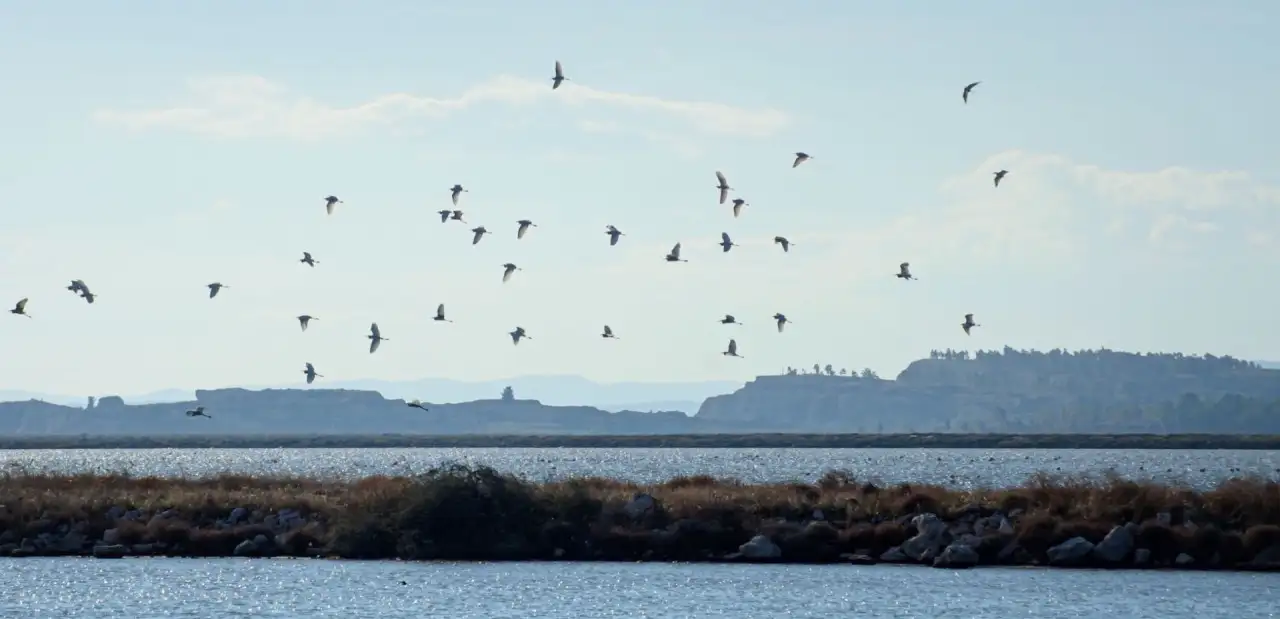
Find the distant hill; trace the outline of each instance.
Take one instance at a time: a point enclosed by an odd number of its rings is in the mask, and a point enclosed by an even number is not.
[[[680,383],[637,382],[599,383],[580,377],[547,375],[515,377],[510,379],[472,382],[430,378],[412,381],[340,380],[327,381],[326,387],[377,392],[390,399],[421,399],[444,403],[466,402],[498,397],[504,387],[511,386],[518,397],[535,399],[550,405],[590,406],[613,412],[624,410],[648,411],[669,410],[693,414],[707,397],[729,392],[741,386],[741,381],[711,381]],[[89,395],[99,396],[108,394],[92,394],[74,395],[15,391],[0,391],[0,402],[38,400],[64,405],[83,406]],[[140,404],[190,401],[196,398],[194,390],[166,389],[145,394],[121,396],[127,404]],[[249,389],[288,388],[295,385],[248,385]]]

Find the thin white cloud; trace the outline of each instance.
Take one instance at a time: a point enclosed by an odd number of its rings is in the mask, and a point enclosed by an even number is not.
[[[650,113],[681,121],[691,130],[704,134],[764,137],[775,134],[792,122],[786,113],[772,109],[751,110],[713,102],[669,100],[653,96],[611,92],[569,82],[554,92],[542,81],[504,75],[482,82],[453,97],[440,98],[403,93],[384,94],[350,106],[326,103],[294,92],[261,76],[235,75],[191,79],[186,82],[190,103],[136,110],[101,109],[93,113],[94,120],[138,130],[173,130],[226,138],[271,137],[314,140],[353,134],[379,127],[397,127],[413,121],[440,119],[454,113],[488,103],[522,106],[551,101],[573,106],[603,106]]]

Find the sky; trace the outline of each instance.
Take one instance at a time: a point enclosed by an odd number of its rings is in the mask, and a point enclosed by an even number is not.
[[[308,2],[8,0],[0,12],[0,304],[28,297],[30,319],[5,313],[0,322],[0,389],[92,394],[298,382],[309,360],[325,378],[485,380],[527,374],[575,374],[599,381],[743,380],[817,362],[893,375],[931,349],[1098,348],[1280,358],[1280,330],[1271,331],[1280,297],[1280,118],[1280,48],[1273,43],[1280,5],[1238,1],[942,2],[617,0]],[[748,203],[739,218],[717,202],[717,169]],[[469,225],[438,220],[455,182],[469,188],[460,201]],[[100,298],[91,306],[63,288],[82,278]],[[366,335],[375,320],[388,340],[371,356]],[[558,59],[570,80],[553,92],[549,80]],[[662,257],[678,241],[688,262],[669,264]],[[332,193],[345,201],[329,217],[322,198]],[[615,248],[607,243],[607,223],[626,233]],[[959,325],[970,311],[980,325],[967,337]],[[508,334],[518,325],[532,337],[514,347]],[[725,255],[718,245],[721,231],[740,245]],[[319,317],[304,334],[294,318],[303,313]],[[771,322],[776,311],[793,320],[781,334]],[[429,320],[442,301],[454,323]],[[918,282],[892,276],[908,260]],[[776,234],[795,242],[787,254],[771,241]],[[721,355],[732,336],[743,359]],[[538,224],[517,241],[516,220]],[[494,232],[472,246],[474,224]],[[297,262],[305,250],[320,262],[314,269]],[[503,284],[506,261],[523,268]],[[206,283],[228,286],[210,301]],[[792,169],[796,150],[814,158]],[[960,89],[981,80],[964,105]],[[745,324],[716,323],[727,312]],[[991,174],[1010,171],[997,189]],[[599,337],[607,323],[619,339]]]

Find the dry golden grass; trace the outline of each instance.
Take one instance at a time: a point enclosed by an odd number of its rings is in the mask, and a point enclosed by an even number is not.
[[[246,535],[262,530],[261,521],[212,534],[213,525],[237,506],[266,515],[289,507],[305,514],[312,523],[287,546],[298,553],[309,546],[342,556],[377,558],[517,558],[545,556],[558,549],[570,558],[644,558],[702,559],[726,554],[758,532],[772,536],[789,555],[821,560],[856,551],[882,552],[915,534],[908,517],[926,511],[951,519],[963,513],[1010,516],[1015,534],[992,534],[979,551],[986,557],[1013,540],[1037,558],[1051,545],[1079,534],[1097,543],[1113,526],[1132,522],[1140,525],[1138,541],[1162,561],[1187,551],[1198,560],[1245,561],[1280,541],[1280,483],[1258,479],[1232,479],[1208,491],[1114,478],[1086,479],[1040,476],[1019,487],[962,491],[935,486],[904,484],[883,487],[860,481],[843,472],[830,472],[816,483],[751,484],[705,476],[680,477],[658,484],[638,484],[599,478],[533,483],[487,469],[450,466],[416,477],[376,476],[350,481],[228,475],[207,479],[176,479],[119,475],[60,475],[11,472],[0,476],[0,529],[21,537],[73,522],[94,535],[115,527],[132,542],[168,540],[178,553],[223,553]],[[177,516],[159,527],[107,518],[112,506],[152,514],[173,509]],[[640,492],[653,496],[660,507],[636,520],[624,515],[623,507]],[[825,523],[809,523],[816,508],[825,514]],[[1155,520],[1168,513],[1168,524]]]

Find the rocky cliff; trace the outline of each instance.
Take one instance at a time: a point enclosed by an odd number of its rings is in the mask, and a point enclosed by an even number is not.
[[[701,423],[680,412],[643,413],[626,411],[614,414],[590,407],[546,406],[535,400],[486,400],[449,404],[426,404],[428,411],[406,406],[405,400],[390,400],[373,391],[310,389],[220,389],[196,391],[196,402],[128,405],[116,396],[103,397],[90,408],[78,408],[37,401],[0,403],[0,434],[11,436],[56,435],[326,434],[378,434],[382,433],[423,434],[669,434],[697,432]],[[202,405],[211,418],[187,417],[184,411]]]
[[[733,393],[707,398],[699,410],[697,419],[752,432],[771,431],[853,433],[969,432],[1026,433],[1204,432],[1213,433],[1280,433],[1280,371],[1228,357],[1125,353],[1112,351],[1019,351],[1008,349],[970,355],[966,352],[934,351],[929,358],[913,362],[893,380],[816,373],[758,377]]]

